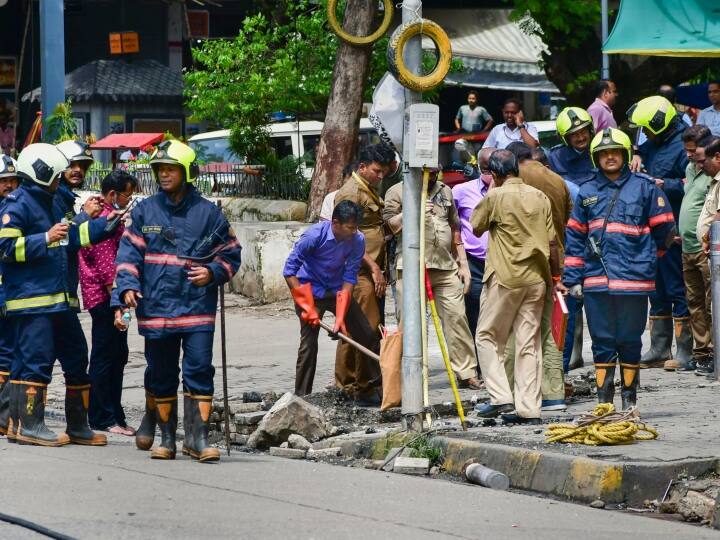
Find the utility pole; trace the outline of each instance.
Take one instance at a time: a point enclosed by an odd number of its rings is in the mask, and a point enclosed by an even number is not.
[[[420,168],[410,168],[404,158],[402,253],[403,263],[403,288],[402,303],[403,325],[402,390],[402,406],[403,422],[407,431],[422,431],[423,396],[422,351],[421,325],[425,323],[425,314],[421,313],[420,286],[420,264],[425,262],[420,260],[420,211],[420,203],[422,184],[422,173]],[[412,73],[420,74],[422,53],[420,36],[414,36],[408,43],[405,49],[405,64]],[[422,0],[404,0],[402,4],[402,20],[403,24],[422,16]],[[422,102],[420,93],[405,89],[405,110],[411,105]],[[405,148],[403,153],[407,153],[409,149]]]
[[[601,25],[602,47],[607,40],[608,36],[608,0],[601,0]],[[609,62],[609,58],[607,54],[602,54],[602,60],[601,79],[610,79]]]
[[[41,105],[43,124],[43,141],[48,142],[53,140],[54,134],[48,133],[47,121],[57,104],[65,102],[65,64],[64,41],[64,5],[63,0],[40,0],[40,37],[41,59]],[[32,2],[28,9],[33,9]]]

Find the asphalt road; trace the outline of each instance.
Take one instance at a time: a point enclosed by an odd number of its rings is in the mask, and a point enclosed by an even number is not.
[[[318,463],[236,453],[217,464],[198,464],[184,457],[172,462],[156,462],[126,442],[113,442],[106,448],[65,447],[56,449],[11,445],[0,438],[0,512],[26,519],[74,538],[91,539],[204,538],[283,539],[405,538],[566,539],[586,538],[615,540],[619,538],[677,539],[720,538],[720,532],[682,524],[600,510],[519,494],[493,491],[470,485]],[[25,531],[0,522],[0,538],[41,538]]]

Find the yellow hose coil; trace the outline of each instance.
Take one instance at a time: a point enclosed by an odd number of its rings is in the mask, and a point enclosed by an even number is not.
[[[604,445],[632,444],[636,441],[656,439],[659,434],[655,429],[643,423],[638,422],[640,416],[635,408],[621,413],[615,412],[614,404],[604,403],[596,406],[593,412],[581,415],[577,423],[550,424],[545,434],[547,443],[557,442],[562,443],[581,444],[593,446]]]
[[[380,39],[387,31],[392,21],[394,12],[394,6],[391,0],[383,0],[384,10],[384,16],[380,27],[374,32],[367,36],[356,36],[345,32],[338,20],[336,11],[338,0],[328,0],[326,11],[329,25],[332,30],[339,38],[348,43],[359,46],[369,45]]]
[[[437,23],[427,19],[418,19],[399,26],[393,33],[388,43],[387,56],[389,70],[401,84],[412,91],[421,92],[431,90],[442,83],[450,68],[452,59],[452,51],[449,37]],[[429,37],[434,43],[439,53],[439,59],[432,72],[423,76],[411,73],[404,63],[403,54],[405,47],[410,39],[419,34]]]

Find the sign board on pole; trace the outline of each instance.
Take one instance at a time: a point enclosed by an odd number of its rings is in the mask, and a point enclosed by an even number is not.
[[[406,109],[406,123],[407,145],[404,149],[404,154],[410,168],[437,168],[439,159],[438,153],[439,121],[439,109],[438,105],[421,103],[412,105]]]

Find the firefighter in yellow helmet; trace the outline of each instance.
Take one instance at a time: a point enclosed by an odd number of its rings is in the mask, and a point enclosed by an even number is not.
[[[183,452],[202,462],[219,460],[219,450],[208,445],[208,429],[214,388],[213,381],[212,349],[219,287],[231,279],[240,265],[240,248],[234,233],[220,210],[197,191],[193,185],[199,173],[194,151],[185,144],[175,140],[163,142],[152,155],[150,163],[160,191],[138,204],[132,212],[132,221],[123,234],[116,262],[117,276],[111,304],[116,308],[116,327],[127,328],[122,314],[135,308],[139,332],[145,339],[145,354],[148,366],[145,379],[146,411],[136,435],[136,446],[145,451],[153,446],[156,426],[160,427],[161,441],[151,452],[152,459],[170,460],[176,457],[176,433],[178,417],[177,399],[180,353],[182,347],[182,375],[184,395],[183,421],[185,432]]]
[[[563,281],[572,298],[583,299],[588,322],[597,377],[599,403],[612,403],[614,396],[614,376],[617,362],[620,366],[622,408],[627,409],[636,404],[643,331],[647,314],[648,295],[654,291],[658,252],[666,249],[674,237],[674,220],[667,198],[653,181],[631,172],[628,167],[632,152],[630,138],[618,129],[607,128],[595,135],[590,146],[591,157],[598,170],[594,178],[582,185],[566,233],[566,251]]]

